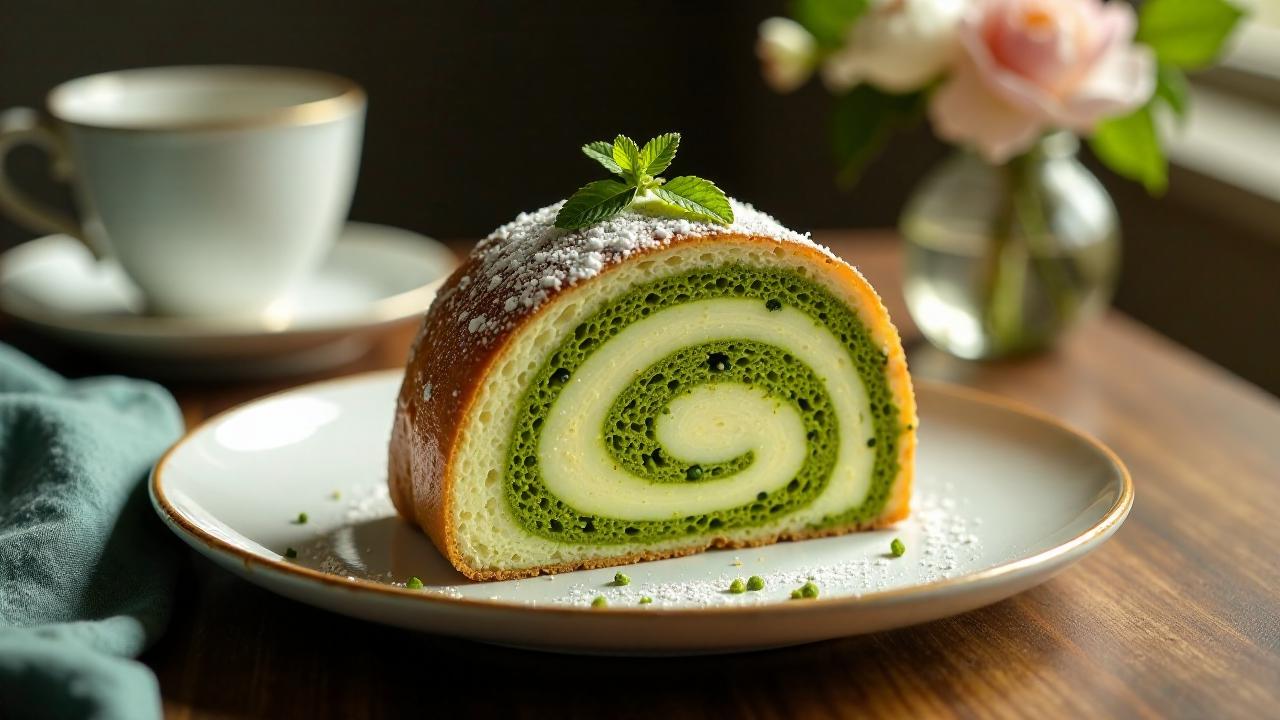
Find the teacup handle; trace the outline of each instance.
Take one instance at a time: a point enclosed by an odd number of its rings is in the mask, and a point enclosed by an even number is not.
[[[15,186],[5,169],[9,152],[20,145],[31,144],[45,151],[51,160],[51,176],[60,181],[66,182],[71,176],[70,153],[64,138],[44,116],[28,108],[12,108],[0,114],[0,208],[14,220],[34,231],[42,233],[62,233],[76,238],[88,245],[79,223],[69,216],[46,206]]]

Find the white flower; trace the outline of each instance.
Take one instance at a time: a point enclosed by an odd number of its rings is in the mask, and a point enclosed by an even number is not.
[[[886,92],[907,92],[917,90],[935,78],[958,54],[958,25],[968,5],[967,0],[872,0],[871,8],[848,30],[844,47],[829,57],[823,65],[823,80],[832,92],[843,92],[863,82],[867,82]]]
[[[817,55],[815,38],[797,22],[786,18],[774,17],[765,20],[760,24],[756,52],[762,64],[762,72],[767,83],[777,92],[790,92],[800,87],[808,80],[816,65]]]

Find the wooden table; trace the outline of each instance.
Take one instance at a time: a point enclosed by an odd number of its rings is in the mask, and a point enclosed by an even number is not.
[[[1079,332],[1053,354],[1015,362],[976,364],[955,360],[923,344],[901,305],[899,254],[891,236],[829,232],[819,237],[863,269],[884,295],[907,341],[914,374],[973,386],[1038,406],[1096,435],[1119,452],[1134,476],[1138,495],[1132,515],[1108,545],[1048,583],[1012,599],[959,617],[887,633],[755,654],[685,659],[584,658],[519,651],[405,632],[329,614],[265,592],[189,554],[169,634],[142,659],[158,673],[168,714],[176,718],[246,715],[257,717],[419,717],[423,716],[708,717],[998,716],[1003,717],[1280,717],[1280,521],[1280,402],[1115,312]],[[283,385],[262,383],[227,386],[174,386],[189,423]],[[412,329],[390,334],[372,355],[343,373],[401,365]]]

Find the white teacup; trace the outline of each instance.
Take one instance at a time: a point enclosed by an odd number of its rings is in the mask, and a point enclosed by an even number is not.
[[[128,70],[83,77],[57,86],[47,97],[47,116],[21,107],[0,114],[0,165],[9,149],[28,142],[49,151],[56,176],[72,181],[81,217],[80,223],[35,203],[0,173],[0,206],[16,220],[40,232],[62,232],[81,238],[99,256],[116,260],[143,291],[150,312],[177,315],[229,316],[259,313],[283,297],[322,260],[347,216],[358,168],[366,103],[364,92],[352,81],[326,73],[297,69],[226,66],[193,66]]]

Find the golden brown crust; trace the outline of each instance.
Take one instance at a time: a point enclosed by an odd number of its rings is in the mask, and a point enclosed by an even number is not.
[[[396,408],[389,453],[388,480],[392,502],[401,516],[424,530],[441,553],[462,573],[473,580],[500,580],[688,555],[716,547],[733,548],[761,546],[781,541],[831,536],[887,525],[907,517],[914,466],[916,408],[901,342],[879,297],[858,271],[813,244],[726,232],[714,235],[676,236],[665,247],[701,243],[762,243],[774,247],[780,244],[835,273],[857,297],[872,337],[879,339],[888,356],[886,372],[906,429],[899,445],[901,503],[870,524],[782,534],[745,541],[714,538],[683,547],[520,570],[488,570],[469,566],[458,550],[450,505],[458,438],[484,379],[507,345],[536,314],[553,306],[557,296],[574,290],[569,285],[549,291],[547,301],[533,307],[504,312],[507,293],[501,286],[478,280],[482,269],[479,254],[472,254],[445,283],[425,317],[409,359]],[[466,318],[508,317],[509,321],[496,332],[474,333]],[[664,248],[654,247],[625,256],[608,257],[600,274]]]

